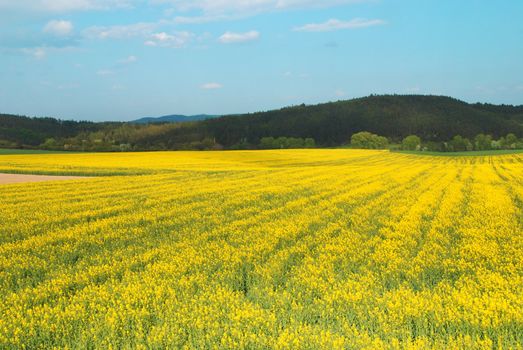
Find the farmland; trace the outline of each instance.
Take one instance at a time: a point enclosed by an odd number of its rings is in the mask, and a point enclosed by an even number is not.
[[[523,154],[439,157],[372,151],[336,149],[214,152],[174,152],[99,154],[13,154],[0,156],[0,172],[57,175],[83,175],[91,178],[57,182],[0,185],[0,349],[39,348],[178,348],[381,349],[430,348],[523,349]]]

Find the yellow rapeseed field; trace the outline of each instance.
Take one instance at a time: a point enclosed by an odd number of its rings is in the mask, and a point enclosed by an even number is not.
[[[242,349],[523,349],[523,154],[475,157],[428,157],[376,151],[338,150],[280,150],[268,151],[18,155],[0,156],[0,172],[99,176],[79,180],[25,184],[0,185],[0,349],[94,349],[162,349],[167,348]]]

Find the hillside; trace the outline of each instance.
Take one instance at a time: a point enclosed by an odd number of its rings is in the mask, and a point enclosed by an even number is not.
[[[254,140],[267,136],[275,136],[310,137],[315,139],[317,143],[324,145],[338,145],[347,141],[354,132],[369,131],[397,141],[408,135],[415,134],[428,141],[447,141],[457,134],[471,138],[480,133],[492,134],[495,138],[511,132],[523,137],[523,107],[503,106],[484,104],[470,104],[448,97],[411,95],[403,96],[394,96],[373,96],[351,100],[308,106],[303,105],[265,112],[245,115],[224,117],[204,122],[206,127],[221,144],[228,145],[238,142],[243,138]]]
[[[523,138],[523,106],[494,105],[490,104],[470,104],[450,97],[415,95],[383,95],[309,106],[305,105],[289,107],[271,111],[240,115],[233,115],[183,123],[152,123],[144,120],[140,123],[102,123],[63,121],[50,118],[34,118],[0,115],[0,145],[15,146],[38,146],[47,141],[45,148],[88,150],[117,150],[122,149],[145,150],[178,149],[204,149],[218,145],[227,148],[248,148],[258,145],[263,137],[313,138],[318,146],[337,146],[346,144],[352,134],[362,131],[369,131],[386,137],[397,142],[407,135],[416,134],[426,141],[447,141],[456,135],[471,138],[480,133],[489,134],[496,138],[511,133]]]
[[[107,127],[108,123],[97,123],[85,121],[65,121],[52,118],[40,118],[21,116],[6,114],[0,114],[0,145],[31,146],[37,146],[43,143],[46,139],[53,138],[62,138],[73,137],[83,133],[89,133],[97,131]]]

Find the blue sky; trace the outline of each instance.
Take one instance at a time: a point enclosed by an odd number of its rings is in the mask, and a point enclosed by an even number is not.
[[[131,120],[139,117],[172,114],[223,114],[260,111],[303,103],[310,104],[383,93],[448,95],[472,102],[523,104],[523,1],[447,0],[180,0],[0,0],[0,112],[68,119],[105,120]]]

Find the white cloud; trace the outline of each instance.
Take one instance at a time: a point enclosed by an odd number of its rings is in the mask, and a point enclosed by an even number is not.
[[[220,36],[218,40],[223,44],[242,43],[253,41],[259,39],[260,35],[260,33],[256,31],[248,31],[250,32],[240,33],[227,32]]]
[[[223,86],[221,84],[214,82],[209,82],[211,83],[206,83],[202,85],[201,86],[202,89],[208,90],[221,89]]]
[[[49,46],[41,45],[43,46],[27,47],[14,49],[10,51],[17,53],[20,53],[31,56],[39,60],[46,58],[48,55],[53,54],[62,53],[75,52],[77,48],[71,47],[57,47]]]
[[[25,48],[21,49],[21,52],[29,55],[35,57],[33,58],[39,59],[39,60],[44,58],[47,56],[47,52],[46,48],[42,47],[37,47],[33,48]]]
[[[96,26],[90,27],[84,30],[83,33],[84,36],[90,39],[124,39],[138,37],[145,37],[149,35],[154,31],[158,24],[154,23],[134,23],[136,24],[124,25],[110,26],[106,27]]]
[[[263,13],[301,9],[327,8],[340,5],[375,1],[377,0],[325,0],[321,1],[317,0],[150,0],[152,4],[169,4],[173,7],[165,12],[170,14],[184,12],[196,12],[196,15],[175,17],[174,22],[184,24],[195,24],[219,21],[234,20]]]
[[[53,13],[64,13],[78,11],[93,11],[134,8],[138,5],[145,3],[152,5],[169,5],[173,8],[165,10],[164,13],[170,14],[178,12],[197,11],[204,13],[204,19],[197,19],[201,16],[195,16],[195,21],[200,21],[219,20],[226,19],[222,16],[243,16],[266,12],[292,9],[323,8],[346,4],[362,2],[375,1],[375,0],[255,0],[136,0],[0,0],[0,11],[52,12]]]
[[[178,16],[174,18],[173,22],[176,24],[201,24],[219,21],[229,20],[233,19],[238,18],[237,16],[217,15],[205,15],[203,16],[192,16],[194,17],[186,16]]]
[[[9,10],[19,10],[31,12],[55,12],[60,13],[76,11],[103,10],[107,10],[117,8],[127,8],[132,7],[133,0],[0,0],[0,10],[8,11]]]
[[[169,34],[165,32],[161,32],[152,34],[147,41],[143,42],[147,46],[170,47],[177,48],[181,48],[188,44],[188,43],[194,36],[194,34],[186,31],[181,32],[176,32],[172,34]]]
[[[187,31],[181,31],[172,33],[162,32],[155,32],[159,27],[165,24],[163,20],[156,23],[139,23],[128,25],[105,27],[91,27],[83,31],[84,37],[92,39],[119,39],[140,38],[144,38],[144,45],[154,47],[166,47],[181,48],[186,46],[196,35]],[[133,63],[138,59],[134,56],[131,56],[119,62],[120,63]]]
[[[294,28],[294,31],[313,32],[325,32],[338,30],[349,29],[357,29],[386,24],[386,22],[380,19],[370,19],[372,20],[357,18],[349,21],[343,21],[335,19],[331,19],[323,23],[313,23],[298,27]]]
[[[132,55],[129,56],[119,61],[119,63],[124,64],[129,64],[134,63],[138,61],[138,58],[136,56]]]
[[[74,27],[72,22],[64,20],[52,20],[46,24],[43,30],[46,33],[54,35],[63,37],[72,34]]]
[[[175,11],[185,11],[198,10],[208,14],[250,14],[271,11],[296,8],[314,8],[329,7],[339,5],[367,1],[365,0],[325,0],[321,1],[315,0],[152,0],[152,3],[161,4],[171,4]]]

